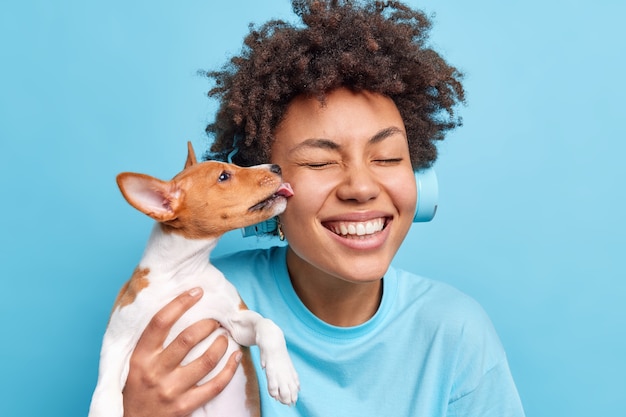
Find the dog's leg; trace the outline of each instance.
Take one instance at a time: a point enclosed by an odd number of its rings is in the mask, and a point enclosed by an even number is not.
[[[130,353],[132,349],[128,347],[128,343],[123,343],[119,340],[114,343],[110,343],[106,334],[105,335],[100,360],[98,381],[92,399],[89,412],[88,417],[123,417],[124,412],[123,407],[123,397],[122,392],[128,373]]]
[[[299,383],[297,374],[288,353],[283,333],[275,323],[250,310],[239,310],[226,326],[237,343],[245,346],[258,345],[260,351],[261,365],[265,370],[269,391],[271,396],[285,404],[294,404],[297,399],[299,388]]]

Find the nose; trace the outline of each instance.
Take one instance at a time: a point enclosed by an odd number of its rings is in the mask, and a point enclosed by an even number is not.
[[[337,190],[337,195],[341,200],[361,202],[366,202],[378,196],[381,190],[379,183],[374,173],[365,167],[355,167],[344,173],[345,177],[338,187]]]
[[[281,175],[281,169],[279,165],[273,164],[270,167],[270,171],[273,173],[280,175]]]

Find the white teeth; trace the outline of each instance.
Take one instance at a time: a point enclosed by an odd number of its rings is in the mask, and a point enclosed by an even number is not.
[[[382,230],[384,226],[384,220],[381,218],[365,222],[345,222],[337,223],[331,226],[331,229],[334,233],[345,236],[350,235],[362,236],[374,234]]]

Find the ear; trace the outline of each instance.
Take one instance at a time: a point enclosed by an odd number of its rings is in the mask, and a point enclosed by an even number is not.
[[[177,218],[177,210],[180,205],[181,190],[173,183],[157,179],[148,175],[133,173],[122,173],[117,176],[117,183],[125,199],[135,208],[156,220],[162,222],[171,220]]]
[[[185,165],[185,169],[197,163],[197,161],[193,147],[191,141],[188,141],[187,146],[188,144],[188,154],[187,159]]]

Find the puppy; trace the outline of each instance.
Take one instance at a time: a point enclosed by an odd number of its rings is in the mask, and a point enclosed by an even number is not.
[[[88,417],[122,417],[124,413],[122,393],[129,370],[129,360],[140,336],[153,316],[166,304],[181,293],[195,287],[201,287],[205,295],[175,324],[164,344],[169,344],[183,329],[204,318],[216,319],[222,327],[193,349],[184,360],[184,365],[199,357],[220,334],[227,334],[229,346],[223,360],[200,383],[206,382],[223,369],[227,358],[242,346],[258,345],[271,396],[285,404],[296,403],[299,387],[298,377],[288,354],[282,331],[271,321],[246,308],[237,291],[209,261],[209,255],[221,235],[233,229],[245,227],[274,217],[284,211],[287,200],[293,193],[289,184],[282,182],[280,168],[276,165],[262,165],[246,168],[215,161],[197,162],[192,146],[188,142],[188,153],[185,169],[168,182],[142,174],[124,173],[118,175],[117,182],[125,199],[134,207],[156,220],[142,259],[130,279],[122,288],[116,301],[104,337],[100,359],[99,374]],[[220,395],[193,413],[192,417],[211,416],[260,416],[258,385],[251,360],[245,356],[234,377]],[[242,349],[243,355],[249,355],[248,349]]]

